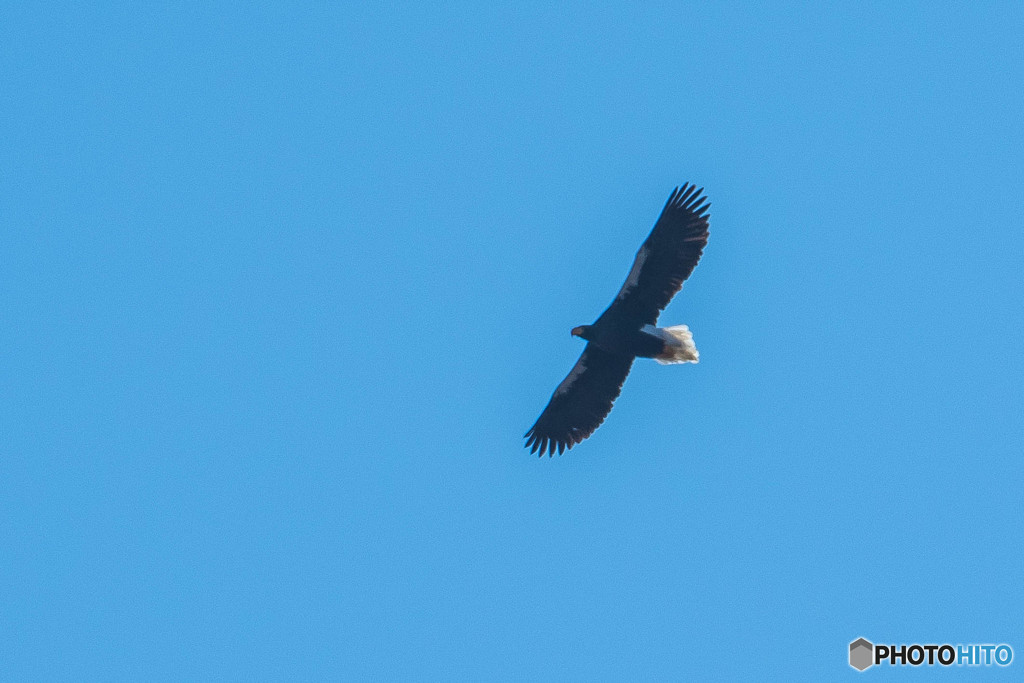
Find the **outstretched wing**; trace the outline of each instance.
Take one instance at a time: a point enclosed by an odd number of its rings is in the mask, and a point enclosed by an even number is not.
[[[640,247],[626,281],[613,302],[602,315],[601,319],[614,318],[623,323],[628,322],[638,327],[644,324],[655,324],[659,315],[695,268],[707,243],[710,205],[702,194],[703,190],[687,184],[674,190],[649,236]]]
[[[608,353],[592,343],[588,343],[583,353],[569,374],[556,389],[549,403],[534,425],[525,435],[527,439],[526,447],[542,456],[546,453],[553,455],[556,450],[560,453],[590,436],[603,421],[610,411],[631,368],[633,356]]]

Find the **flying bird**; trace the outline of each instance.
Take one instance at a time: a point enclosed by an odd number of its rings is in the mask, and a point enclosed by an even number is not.
[[[593,324],[574,327],[570,333],[588,342],[578,361],[554,392],[547,406],[534,425],[525,435],[527,448],[539,455],[561,453],[589,437],[605,419],[617,397],[636,357],[652,358],[661,364],[697,363],[699,355],[687,325],[662,328],[654,326],[660,314],[695,268],[707,243],[710,205],[702,194],[703,190],[686,183],[673,191],[653,229],[638,251],[628,277],[612,303]]]

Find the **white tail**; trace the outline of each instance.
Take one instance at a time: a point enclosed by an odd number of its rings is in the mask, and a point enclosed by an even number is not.
[[[642,331],[662,339],[665,343],[665,348],[662,354],[654,358],[660,364],[695,363],[699,362],[699,353],[694,343],[692,334],[687,325],[682,325],[663,328],[658,328],[651,325],[644,325]]]

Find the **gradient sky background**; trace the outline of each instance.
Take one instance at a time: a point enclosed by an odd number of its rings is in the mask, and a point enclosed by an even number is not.
[[[441,7],[207,3],[141,8],[138,3],[6,4],[0,24],[0,316],[0,669],[9,680],[402,678],[407,679],[835,679],[860,675],[846,665],[848,642],[1009,643],[1024,668],[1024,419],[1022,182],[1024,178],[1024,7],[1019,3],[691,3],[596,5],[493,3]],[[661,322],[690,324],[702,355],[699,366],[637,363],[609,420],[590,440],[559,458],[530,457],[521,439],[583,347],[568,330],[593,320],[611,300],[672,188],[688,180],[703,186],[712,202],[711,239],[703,260]]]

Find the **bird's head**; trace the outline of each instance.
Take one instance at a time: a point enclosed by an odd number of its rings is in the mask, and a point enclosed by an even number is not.
[[[579,337],[588,340],[589,340],[592,327],[588,325],[574,327],[571,331],[571,335]]]

